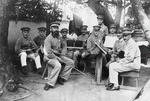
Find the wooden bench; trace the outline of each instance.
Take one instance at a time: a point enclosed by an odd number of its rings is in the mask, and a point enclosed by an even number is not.
[[[133,70],[129,71],[120,73],[120,77],[122,77],[121,85],[125,84],[124,83],[124,78],[126,77],[130,77],[135,78],[136,82],[136,87],[138,87],[138,79],[140,76],[140,70]]]

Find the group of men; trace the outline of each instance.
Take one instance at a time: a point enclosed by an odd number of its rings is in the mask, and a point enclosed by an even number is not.
[[[30,28],[26,27],[24,27],[20,30],[22,30],[23,37],[19,38],[16,43],[15,50],[19,55],[21,60],[22,70],[25,75],[26,73],[27,64],[26,61],[27,57],[34,59],[36,64],[37,72],[40,72],[42,67],[41,64],[40,59],[39,52],[43,54],[43,60],[47,63],[48,69],[52,68],[51,72],[48,71],[48,75],[49,74],[47,83],[45,85],[44,90],[49,90],[49,89],[54,87],[56,83],[63,85],[68,79],[71,72],[73,68],[76,68],[79,60],[78,59],[79,56],[84,59],[89,58],[96,58],[97,55],[102,54],[101,56],[103,56],[106,60],[106,55],[102,53],[102,51],[96,46],[98,45],[104,49],[110,57],[110,61],[106,64],[106,68],[107,66],[109,70],[109,80],[110,82],[106,87],[107,90],[119,90],[118,77],[118,73],[128,71],[135,69],[140,69],[140,64],[141,60],[139,47],[137,46],[135,41],[131,38],[131,34],[133,33],[133,30],[129,28],[125,29],[124,30],[120,29],[116,32],[116,27],[113,23],[109,28],[110,33],[109,35],[108,28],[103,24],[104,16],[102,15],[97,16],[98,25],[93,26],[93,30],[90,34],[87,30],[88,26],[84,25],[81,28],[82,35],[78,36],[77,40],[81,40],[84,42],[83,47],[83,49],[78,50],[74,51],[72,59],[67,56],[68,50],[67,51],[68,30],[67,28],[63,28],[59,34],[59,23],[52,23],[50,28],[51,30],[50,34],[46,37],[46,29],[47,28],[43,27],[38,28],[39,32],[39,36],[38,36],[32,40],[29,36],[29,32]],[[113,48],[108,48],[103,46],[103,45],[105,41],[105,36],[116,36],[119,38],[118,39],[115,43]]]

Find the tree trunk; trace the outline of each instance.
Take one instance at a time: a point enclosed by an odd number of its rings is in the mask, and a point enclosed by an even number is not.
[[[7,9],[8,1],[10,0],[1,0],[0,3],[0,89],[2,85],[3,82],[4,84],[4,80],[7,76],[8,77],[9,74],[11,74],[10,71],[10,67],[12,67],[11,63],[8,57],[11,57],[9,56],[8,55],[7,48],[7,44],[8,28],[8,16],[9,12],[8,14]]]
[[[142,7],[141,1],[139,0],[130,0],[131,4],[132,2],[132,7],[137,18],[140,23],[141,24],[146,36],[146,38],[150,45],[150,21],[144,11]]]
[[[122,13],[123,6],[122,8],[122,0],[119,0],[117,5],[116,6],[116,10],[115,21],[117,26],[120,26],[120,22]]]
[[[103,16],[104,14],[104,23],[107,27],[108,26],[113,23],[114,23],[114,21],[110,13],[107,8],[103,7],[100,3],[100,0],[88,0],[88,4],[91,9],[93,10],[96,15],[102,14]]]

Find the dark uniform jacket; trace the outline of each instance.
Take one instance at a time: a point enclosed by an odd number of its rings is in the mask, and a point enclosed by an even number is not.
[[[37,46],[34,41],[30,38],[26,39],[23,37],[22,37],[18,39],[15,45],[15,52],[19,54],[20,54],[22,50],[31,49],[36,50],[37,48]],[[33,51],[29,51],[31,52],[26,52],[29,53],[33,53]]]
[[[46,38],[47,37],[42,37],[39,35],[33,39],[37,46],[42,46],[40,45],[44,46],[44,41]]]

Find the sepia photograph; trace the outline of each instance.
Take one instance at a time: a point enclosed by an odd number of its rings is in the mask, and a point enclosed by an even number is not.
[[[0,101],[150,101],[150,32],[150,0],[0,0]]]

